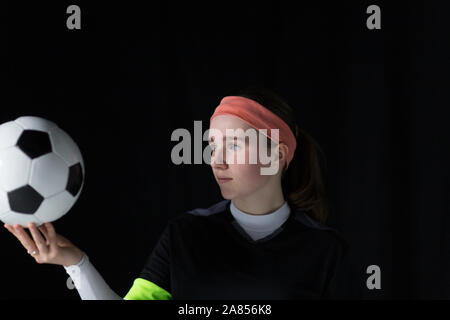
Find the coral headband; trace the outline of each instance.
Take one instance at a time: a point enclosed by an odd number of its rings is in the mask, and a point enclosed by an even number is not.
[[[293,157],[296,146],[296,139],[292,131],[284,121],[272,112],[254,100],[239,96],[225,96],[216,108],[210,120],[219,115],[231,115],[239,118],[251,126],[256,129],[267,129],[267,137],[271,139],[271,129],[279,129],[279,143],[283,143],[287,145],[289,150],[288,150],[286,170]]]

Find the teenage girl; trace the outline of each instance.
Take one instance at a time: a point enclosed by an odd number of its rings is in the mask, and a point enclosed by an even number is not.
[[[339,233],[323,224],[328,214],[317,150],[321,151],[314,140],[297,125],[292,108],[282,99],[273,92],[263,89],[248,89],[223,98],[210,119],[211,168],[220,188],[223,200],[207,208],[199,208],[177,215],[169,220],[141,273],[136,279],[124,299],[287,299],[344,297],[345,293],[341,289],[340,271],[346,250],[346,245]],[[21,225],[4,226],[19,239],[21,243],[37,262],[62,265],[71,276],[82,299],[123,299],[109,287],[90,261],[86,253],[57,233],[50,222],[41,226],[29,225],[30,236]],[[248,161],[251,153],[261,151],[261,139],[266,139],[268,151],[272,160],[271,164]],[[236,136],[226,139],[227,129],[258,130],[257,143]],[[278,163],[278,170],[272,174],[261,174],[263,169],[274,165]],[[240,156],[245,156],[245,164],[235,161]],[[271,140],[278,148],[270,150]],[[278,129],[278,138],[274,133],[271,129]]]

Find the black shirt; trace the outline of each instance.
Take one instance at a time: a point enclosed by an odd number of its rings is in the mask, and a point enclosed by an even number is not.
[[[255,241],[239,225],[230,212],[230,200],[223,200],[208,208],[198,208],[178,215],[170,219],[139,277],[143,278],[156,284],[172,294],[172,299],[284,299],[348,298],[348,293],[344,287],[343,271],[347,271],[345,259],[348,247],[341,235],[335,230],[317,222],[302,211],[292,210],[287,220],[277,230],[265,237]]]

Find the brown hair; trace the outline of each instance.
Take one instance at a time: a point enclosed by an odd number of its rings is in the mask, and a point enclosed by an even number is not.
[[[290,206],[295,209],[305,211],[309,216],[324,224],[328,216],[328,208],[322,171],[319,163],[318,150],[323,156],[324,160],[326,160],[323,152],[314,139],[298,126],[293,110],[286,101],[272,91],[268,89],[260,87],[249,87],[249,88],[238,90],[234,95],[245,97],[253,100],[259,103],[281,118],[285,122],[286,122],[296,137],[297,145],[293,158],[287,170],[283,168],[282,183],[283,195]]]

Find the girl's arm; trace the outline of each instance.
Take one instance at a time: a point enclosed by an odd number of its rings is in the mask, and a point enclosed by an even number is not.
[[[87,255],[84,253],[80,262],[74,265],[68,266],[63,266],[72,279],[82,300],[122,300],[122,298],[113,291],[108,285],[103,278],[90,261]]]

